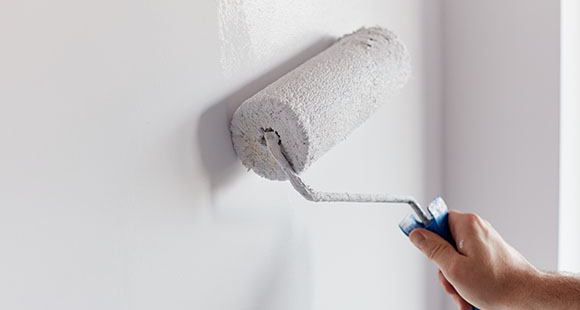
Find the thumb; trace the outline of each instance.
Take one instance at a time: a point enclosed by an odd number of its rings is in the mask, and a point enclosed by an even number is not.
[[[453,247],[450,243],[445,240],[438,235],[426,229],[415,229],[409,234],[410,241],[441,269],[445,273],[455,260],[459,259],[460,255]]]

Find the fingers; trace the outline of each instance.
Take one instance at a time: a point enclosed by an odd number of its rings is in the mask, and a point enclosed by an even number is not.
[[[420,250],[442,270],[446,274],[459,263],[462,257],[453,247],[452,245],[433,232],[423,229],[414,229],[409,236],[412,243]]]
[[[440,283],[443,287],[446,292],[451,295],[459,295],[455,289],[444,276],[442,272],[439,269],[438,274],[438,278]]]
[[[443,287],[446,292],[447,293],[451,296],[454,302],[459,308],[461,310],[472,310],[472,306],[462,298],[452,285],[447,280],[439,269],[438,274],[438,278],[440,283]]]
[[[459,296],[459,295],[453,286],[448,281],[444,276],[440,270],[438,272],[438,279],[440,283],[443,287],[447,294],[454,296],[455,295]]]
[[[471,305],[466,301],[463,298],[459,297],[458,298],[455,302],[458,306],[460,310],[471,310],[473,309],[472,305]]]

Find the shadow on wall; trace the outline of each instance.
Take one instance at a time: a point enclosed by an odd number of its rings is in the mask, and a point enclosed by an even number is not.
[[[212,199],[217,189],[227,184],[233,180],[235,175],[234,168],[238,160],[233,148],[229,126],[233,114],[240,104],[245,100],[282,76],[331,45],[336,39],[325,36],[293,57],[272,69],[211,106],[201,114],[198,124],[198,144],[204,168],[210,179]]]

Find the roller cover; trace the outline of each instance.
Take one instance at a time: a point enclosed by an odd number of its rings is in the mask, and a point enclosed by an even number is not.
[[[273,130],[279,135],[284,154],[297,174],[301,173],[332,147],[346,138],[349,133],[364,122],[387,100],[388,96],[405,84],[410,74],[409,56],[404,45],[391,31],[378,27],[360,29],[339,39],[331,46],[274,82],[250,98],[244,101],[234,114],[231,124],[232,139],[235,151],[245,166],[266,178],[276,180],[285,180],[286,176],[270,154],[264,140],[264,131]]]

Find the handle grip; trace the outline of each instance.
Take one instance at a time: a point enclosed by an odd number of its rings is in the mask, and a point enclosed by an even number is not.
[[[448,223],[448,209],[443,199],[439,195],[431,202],[427,208],[427,212],[432,216],[431,222],[426,226],[416,218],[415,213],[411,213],[398,225],[404,234],[408,236],[415,228],[424,228],[437,234],[450,243],[456,249],[456,245],[451,234]],[[480,310],[473,306],[472,310]]]

